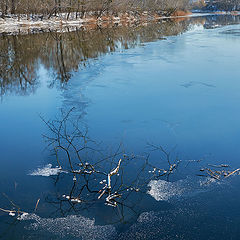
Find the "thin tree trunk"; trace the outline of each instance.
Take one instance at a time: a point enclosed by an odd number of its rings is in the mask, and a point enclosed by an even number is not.
[[[15,14],[15,0],[11,0],[11,14]]]

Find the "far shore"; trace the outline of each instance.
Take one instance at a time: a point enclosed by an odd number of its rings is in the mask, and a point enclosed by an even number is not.
[[[95,26],[106,27],[112,24],[125,25],[130,25],[138,23],[142,23],[155,22],[166,19],[176,19],[178,20],[193,17],[197,17],[211,15],[224,15],[222,14],[240,15],[240,12],[218,12],[198,13],[194,13],[187,11],[177,11],[173,12],[170,16],[166,16],[152,13],[146,11],[141,13],[135,13],[131,12],[118,14],[118,17],[109,15],[98,17],[98,18],[89,14],[82,18],[75,18],[76,13],[72,13],[69,15],[66,13],[61,13],[56,16],[49,18],[43,18],[39,15],[33,15],[29,16],[25,15],[9,15],[4,18],[0,18],[0,34],[14,34],[12,35],[21,34],[26,34],[39,32],[54,31],[74,31],[79,28],[87,27],[91,29]]]

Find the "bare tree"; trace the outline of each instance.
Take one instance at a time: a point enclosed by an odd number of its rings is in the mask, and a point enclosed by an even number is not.
[[[97,18],[98,18],[104,15],[120,13],[121,12],[127,12],[131,11],[136,12],[151,11],[155,12],[160,11],[166,12],[169,14],[177,9],[186,9],[189,5],[189,0],[140,0],[142,1],[134,0],[1,0],[0,6],[1,16],[4,17],[9,13],[14,14],[28,14],[30,17],[30,14],[48,14],[50,18],[52,15],[56,15],[60,13],[67,13],[66,18],[68,19],[71,13],[75,13],[76,18],[77,16],[83,17],[85,12],[93,12]]]

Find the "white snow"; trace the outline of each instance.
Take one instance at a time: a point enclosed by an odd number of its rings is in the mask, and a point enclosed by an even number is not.
[[[52,167],[52,164],[47,164],[46,166],[42,168],[38,168],[29,174],[29,175],[34,176],[43,176],[47,177],[55,175],[57,175],[61,172],[65,172],[59,167]]]
[[[82,27],[84,22],[82,19],[66,20],[62,20],[58,18],[44,19],[43,21],[39,20],[28,20],[24,18],[22,18],[19,20],[12,18],[0,19],[0,33],[5,33],[18,34],[19,32],[25,34],[32,32],[42,31],[46,30],[47,31],[51,30],[58,31],[75,31],[77,26],[78,27]]]
[[[16,218],[20,221],[25,219],[29,214],[27,213],[23,213]]]
[[[15,216],[15,212],[11,212],[13,211],[9,212],[9,216]]]

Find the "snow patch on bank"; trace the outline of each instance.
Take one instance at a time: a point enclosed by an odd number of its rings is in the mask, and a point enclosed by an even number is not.
[[[66,13],[62,13],[58,16],[49,18],[43,18],[39,15],[35,15],[28,19],[27,15],[22,14],[19,18],[17,15],[9,15],[5,18],[0,18],[0,33],[11,34],[25,34],[43,32],[53,31],[60,32],[66,32],[76,31],[77,29],[84,28],[88,24],[94,24],[98,25],[105,22],[117,23],[121,25],[121,21],[124,18],[118,17],[113,16],[108,20],[103,17],[98,19],[94,18],[92,13],[90,12],[88,17],[75,19],[76,13],[72,12],[68,18]],[[151,16],[151,13],[146,20],[148,21],[166,19],[173,18],[183,18],[202,17],[210,15],[219,15],[220,13],[197,13],[193,13],[193,14],[181,16],[171,16],[167,17],[165,16]],[[125,15],[124,19],[129,23],[134,23],[141,20],[141,18],[136,18],[135,13],[126,17]],[[222,13],[220,15],[228,15],[228,13]],[[239,15],[240,13],[236,11],[235,15]]]
[[[76,20],[69,20],[63,21],[58,19],[42,20],[44,21],[38,20],[25,20],[23,19],[18,21],[18,20],[11,18],[7,18],[9,19],[0,19],[0,33],[14,34],[18,34],[20,33],[25,34],[37,32],[50,31],[64,32],[67,31],[76,31],[76,27],[80,28],[81,27],[83,26],[84,21],[80,19]]]

